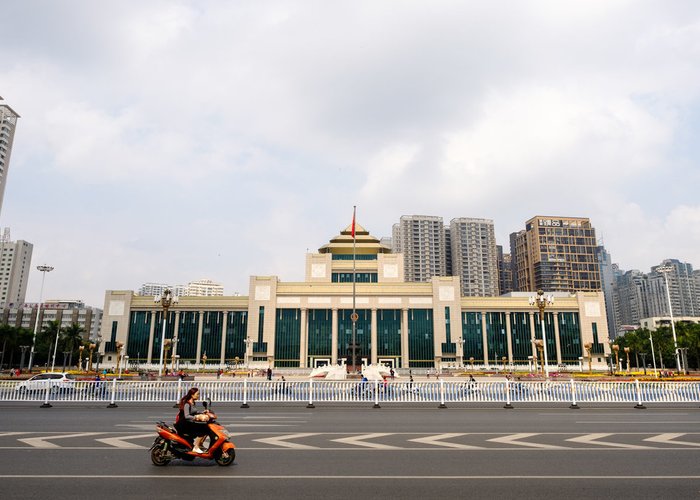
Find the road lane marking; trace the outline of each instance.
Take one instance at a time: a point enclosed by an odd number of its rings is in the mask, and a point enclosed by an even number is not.
[[[147,449],[150,447],[135,444],[127,441],[129,439],[137,439],[149,437],[153,437],[155,433],[151,433],[147,434],[141,434],[118,437],[96,439],[96,441],[104,443],[110,446],[118,448],[141,449]]]
[[[644,439],[644,441],[663,443],[668,444],[681,445],[695,447],[700,447],[700,443],[691,442],[685,441],[678,441],[674,439],[685,435],[688,433],[663,433],[656,436]]]
[[[567,441],[579,443],[599,445],[619,448],[632,449],[649,449],[648,446],[609,442],[599,441],[597,440],[614,435],[614,433],[592,433],[572,438],[565,440]]]
[[[61,446],[48,442],[48,440],[61,439],[69,438],[90,436],[104,434],[103,432],[88,432],[86,433],[81,433],[62,435],[53,435],[34,438],[18,439],[18,441],[23,442],[35,448],[40,448],[44,449],[51,448],[61,448]]]
[[[486,441],[534,448],[555,450],[556,449],[567,449],[567,448],[559,446],[528,442],[520,441],[518,440],[540,435],[543,433],[518,433],[486,440]]]
[[[296,443],[287,442],[287,440],[296,439],[320,434],[318,433],[299,433],[297,434],[293,434],[267,438],[255,439],[253,441],[269,444],[286,448],[297,449],[318,449],[318,447]]]
[[[309,480],[434,480],[442,481],[451,480],[605,480],[635,480],[639,481],[660,480],[700,480],[700,475],[683,475],[661,476],[637,475],[522,475],[446,475],[434,476],[418,475],[402,476],[392,475],[388,476],[374,475],[252,475],[208,475],[194,474],[190,475],[180,473],[176,475],[55,475],[0,475],[0,479],[150,479],[159,479],[167,481],[172,481],[178,479],[209,479],[232,480],[236,481],[244,479],[262,480],[269,479],[277,479],[288,480],[292,479]]]
[[[436,435],[428,436],[420,438],[410,439],[407,441],[414,442],[457,449],[486,449],[482,447],[466,445],[457,443],[441,441],[444,439],[449,439],[469,434],[467,433],[446,433]]]
[[[398,450],[403,448],[377,443],[366,442],[367,439],[372,439],[394,434],[395,433],[372,433],[356,436],[351,436],[347,438],[333,439],[331,441],[354,445],[355,446],[365,447],[374,449],[393,450]]]

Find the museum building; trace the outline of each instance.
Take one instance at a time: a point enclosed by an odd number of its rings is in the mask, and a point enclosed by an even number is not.
[[[542,338],[539,310],[528,300],[534,293],[517,292],[497,297],[461,297],[459,277],[432,277],[430,282],[404,282],[403,254],[394,252],[356,224],[354,238],[351,225],[316,252],[306,254],[305,280],[301,282],[283,282],[276,276],[250,276],[249,296],[181,297],[166,310],[151,297],[137,295],[132,291],[107,290],[105,299],[100,346],[105,366],[115,365],[118,357],[141,363],[159,363],[162,337],[167,347],[165,358],[169,366],[176,361],[223,367],[238,362],[275,367],[314,367],[324,364],[342,364],[352,359],[353,315],[355,311],[355,349],[358,363],[385,363],[397,368],[438,368],[468,365],[500,366],[507,364],[531,365],[541,357],[535,341]],[[578,365],[590,356],[593,364],[602,367],[609,349],[603,292],[588,291],[571,293],[553,293],[554,303],[545,309],[544,324],[549,363]]]

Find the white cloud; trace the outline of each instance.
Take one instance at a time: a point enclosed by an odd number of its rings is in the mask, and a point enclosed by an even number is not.
[[[533,214],[589,216],[622,268],[645,268],[669,256],[699,264],[696,195],[692,182],[673,182],[666,197],[659,185],[673,178],[687,179],[697,154],[700,66],[700,7],[696,2],[532,1],[504,5],[491,2],[405,1],[398,10],[393,2],[240,2],[128,1],[105,5],[78,1],[55,7],[45,2],[10,0],[5,10],[7,41],[0,49],[0,94],[21,114],[2,222],[35,243],[37,255],[64,268],[91,268],[78,279],[60,282],[66,291],[100,304],[103,289],[175,275],[183,281],[207,275],[244,289],[249,274],[301,275],[305,248],[317,249],[349,222],[351,205],[358,204],[360,222],[377,236],[387,235],[401,214],[424,213],[446,217],[475,216],[494,219],[501,244]],[[41,217],[75,218],[81,200],[91,231],[47,231]],[[56,186],[70,190],[70,201],[50,195]],[[176,222],[162,223],[162,207],[171,207]],[[49,193],[36,193],[35,179],[43,180]],[[170,260],[159,257],[166,249],[176,254]]]

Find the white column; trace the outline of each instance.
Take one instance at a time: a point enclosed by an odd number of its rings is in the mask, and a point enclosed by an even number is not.
[[[556,350],[557,364],[562,364],[562,355],[560,335],[559,328],[558,315],[553,312],[552,315],[554,323],[554,327],[555,343]]]
[[[301,308],[300,331],[300,368],[307,368],[308,348],[308,332],[307,309],[305,308]]]
[[[152,363],[152,352],[154,339],[155,329],[156,315],[156,311],[151,311],[151,319],[149,335],[149,339],[147,353],[147,363]]]
[[[372,307],[371,314],[371,334],[370,347],[371,355],[370,362],[375,365],[378,361],[377,336],[377,309]]]
[[[223,311],[222,339],[221,340],[221,351],[220,362],[222,365],[225,364],[225,353],[227,333],[228,316],[229,312],[227,311]]]
[[[204,311],[199,311],[198,328],[195,363],[199,366],[201,355],[201,349],[203,330],[203,321]]]
[[[401,334],[401,360],[402,368],[409,368],[409,341],[408,334],[409,336],[408,327],[408,308],[403,308],[402,311]]]
[[[338,362],[338,309],[333,307],[332,312],[332,354],[331,352],[332,360],[332,364],[337,366]]]
[[[489,363],[488,356],[489,348],[487,334],[486,321],[486,317],[487,313],[482,311],[481,315],[482,315],[482,336],[483,348],[484,364],[489,367]]]
[[[511,318],[510,312],[506,312],[506,331],[507,345],[508,357],[509,363],[513,363],[512,335]]]

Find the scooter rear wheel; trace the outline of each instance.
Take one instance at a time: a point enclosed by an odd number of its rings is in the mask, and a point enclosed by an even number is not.
[[[235,449],[231,449],[227,451],[229,452],[219,454],[215,459],[218,465],[223,466],[229,466],[234,462],[235,458]]]
[[[166,455],[162,446],[156,446],[151,449],[151,459],[154,465],[159,466],[165,466],[170,462],[170,458]]]

